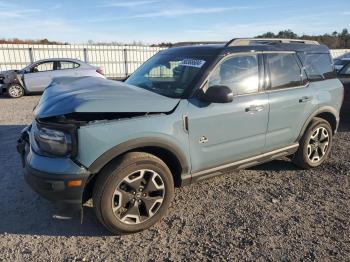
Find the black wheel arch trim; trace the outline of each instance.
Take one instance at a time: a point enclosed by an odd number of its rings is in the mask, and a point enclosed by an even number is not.
[[[182,169],[182,174],[187,174],[189,171],[189,164],[187,159],[185,155],[181,149],[173,143],[167,140],[155,137],[149,137],[145,138],[138,138],[127,141],[117,145],[113,147],[104,153],[93,162],[87,169],[93,174],[97,173],[105,166],[111,161],[117,157],[127,152],[140,148],[153,147],[157,147],[170,152],[176,157],[180,164]]]
[[[303,135],[307,128],[311,122],[313,118],[320,114],[325,113],[329,113],[333,115],[335,117],[336,121],[336,127],[334,131],[334,133],[336,133],[339,122],[339,114],[335,108],[329,106],[325,106],[323,107],[322,107],[313,112],[307,119],[304,124],[296,141],[299,141]]]

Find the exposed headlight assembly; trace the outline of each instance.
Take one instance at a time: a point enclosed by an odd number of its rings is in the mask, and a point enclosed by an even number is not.
[[[53,156],[70,156],[72,152],[72,135],[67,131],[61,130],[57,130],[50,127],[42,126],[34,121],[32,125],[31,132],[31,141],[32,149],[37,153],[42,155]]]

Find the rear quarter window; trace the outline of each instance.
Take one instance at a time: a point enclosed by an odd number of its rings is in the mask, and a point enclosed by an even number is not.
[[[60,70],[71,69],[78,68],[80,65],[77,63],[69,61],[57,61],[57,69]]]
[[[332,59],[329,54],[320,54],[316,53],[312,54],[308,53],[297,53],[300,58],[305,68],[307,75],[310,80],[320,80],[331,79],[336,77],[336,73],[334,67]]]

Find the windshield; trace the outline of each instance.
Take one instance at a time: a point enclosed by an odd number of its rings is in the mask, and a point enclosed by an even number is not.
[[[128,84],[134,85],[165,96],[175,98],[180,98],[187,89],[191,88],[195,79],[201,72],[208,61],[208,56],[197,56],[181,54],[157,54],[145,63],[125,81]]]

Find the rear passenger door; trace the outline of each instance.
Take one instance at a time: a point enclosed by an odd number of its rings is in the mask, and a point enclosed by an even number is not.
[[[268,86],[267,91],[269,103],[269,118],[265,149],[266,152],[293,144],[297,139],[304,123],[311,113],[315,111],[318,107],[316,93],[313,87],[309,85],[303,68],[295,52],[265,52],[264,59],[268,77]]]

